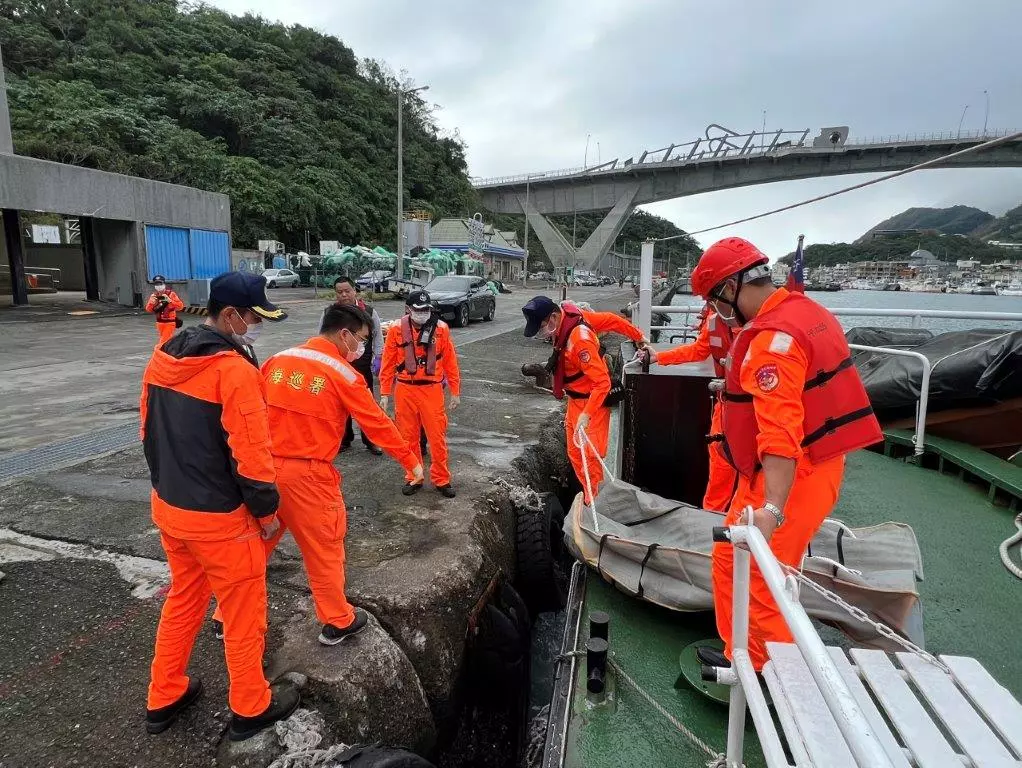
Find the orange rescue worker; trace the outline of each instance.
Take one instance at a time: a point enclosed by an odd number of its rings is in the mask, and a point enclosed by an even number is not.
[[[735,336],[728,358],[722,407],[723,452],[739,475],[738,488],[726,516],[725,525],[746,525],[745,507],[753,509],[752,523],[760,530],[778,560],[793,567],[798,565],[812,538],[836,502],[843,475],[845,454],[882,440],[882,434],[854,365],[840,324],[830,312],[803,294],[773,287],[767,257],[748,241],[729,237],[709,247],[692,274],[693,291],[705,298],[723,321],[741,332]],[[749,653],[755,669],[760,670],[766,660],[766,641],[789,642],[793,639],[757,567],[753,567],[750,586]],[[725,644],[725,654],[705,647],[697,651],[701,662],[711,666],[730,666],[733,586],[733,551],[731,545],[717,543],[712,551],[712,580],[718,631]]]
[[[405,315],[389,329],[385,341],[380,373],[381,406],[386,411],[392,392],[395,400],[395,422],[403,437],[414,452],[417,463],[422,464],[421,432],[424,431],[429,445],[431,482],[444,497],[453,498],[457,494],[451,485],[446,434],[448,416],[445,408],[443,382],[445,378],[451,392],[450,411],[459,407],[461,382],[457,356],[448,325],[436,314],[429,294],[424,290],[411,291],[406,301]],[[407,471],[403,495],[413,495],[424,486],[423,478]]]
[[[282,321],[287,315],[266,300],[264,277],[232,271],[211,280],[207,322],[184,330],[155,351],[144,372],[140,405],[141,435],[152,481],[151,504],[153,521],[159,529],[171,576],[170,588],[160,616],[148,693],[146,727],[149,733],[161,733],[202,693],[201,681],[186,674],[190,654],[213,593],[223,611],[231,715],[229,733],[231,740],[244,740],[292,713],[299,703],[298,689],[286,684],[269,686],[262,669],[267,616],[264,541],[275,536],[279,525],[275,514],[279,503],[261,377],[256,363],[243,347],[254,342],[263,320]]]
[[[334,465],[349,417],[353,417],[374,443],[400,463],[415,482],[423,482],[422,464],[394,424],[381,409],[353,364],[362,358],[371,333],[372,317],[356,306],[335,304],[326,309],[319,334],[300,346],[288,349],[268,359],[263,366],[277,486],[280,493],[280,531],[266,543],[270,552],[289,528],[301,551],[318,618],[323,626],[318,642],[334,646],[363,629],[369,620],[365,610],[351,606],[345,596],[345,557],[346,509],[340,489],[341,477]]]
[[[156,314],[156,325],[158,333],[158,339],[157,346],[161,346],[172,337],[176,329],[181,327],[182,323],[177,317],[177,311],[184,309],[184,303],[173,290],[168,290],[165,278],[161,275],[155,275],[152,281],[154,292],[149,298],[145,307],[145,311]]]
[[[546,296],[536,296],[521,309],[527,321],[523,335],[543,340],[552,339],[554,350],[548,365],[553,375],[553,395],[559,399],[568,396],[565,420],[565,428],[568,456],[582,489],[585,503],[592,503],[590,491],[595,494],[604,475],[600,461],[606,456],[611,411],[604,401],[613,387],[605,360],[601,355],[597,333],[586,322],[582,311],[569,301],[560,306]],[[585,462],[583,466],[583,448],[575,442],[585,440],[579,433],[584,430],[589,441],[584,442]],[[628,336],[642,338],[642,332],[633,327]],[[621,323],[632,324],[620,317]],[[603,316],[611,313],[596,313]]]
[[[723,383],[726,373],[725,362],[734,336],[729,326],[720,319],[707,305],[700,314],[699,332],[695,341],[661,353],[649,348],[650,362],[662,365],[676,365],[700,361],[710,358],[713,364],[715,377]],[[708,442],[709,472],[707,487],[703,500],[703,509],[724,513],[737,489],[738,475],[722,452],[721,399],[718,394],[712,409],[710,433],[707,438]]]

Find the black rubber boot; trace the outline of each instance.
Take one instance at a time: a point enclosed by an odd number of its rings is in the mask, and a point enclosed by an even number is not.
[[[731,668],[731,661],[726,657],[722,651],[711,647],[701,647],[696,650],[696,656],[700,663],[707,666],[727,668]]]
[[[437,486],[436,490],[443,496],[447,498],[453,498],[457,495],[455,491],[450,484],[445,484],[447,485]]]
[[[271,685],[271,702],[265,711],[258,715],[249,717],[236,715],[232,711],[229,730],[229,740],[234,741],[241,741],[249,739],[276,722],[288,718],[298,707],[300,700],[300,694],[298,688],[288,681]]]
[[[146,729],[148,733],[153,734],[161,733],[169,728],[176,720],[180,713],[197,700],[201,695],[203,688],[201,679],[193,677],[189,681],[186,691],[177,701],[169,705],[154,710],[146,709]]]
[[[422,489],[424,483],[406,483],[402,489],[402,495],[409,496],[413,495]]]

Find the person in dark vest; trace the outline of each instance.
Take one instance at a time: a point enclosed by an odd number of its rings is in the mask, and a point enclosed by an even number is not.
[[[724,455],[738,473],[738,486],[726,513],[725,525],[753,524],[759,530],[780,562],[797,567],[812,538],[837,501],[847,453],[881,441],[881,431],[851,357],[841,325],[829,311],[804,295],[773,286],[767,257],[750,242],[732,236],[709,246],[691,276],[693,292],[707,300],[719,319],[740,332],[732,340],[726,363],[721,419]],[[748,650],[754,667],[760,671],[767,659],[766,642],[792,642],[792,636],[757,567],[751,570]],[[703,646],[697,653],[703,665],[729,667],[732,631],[733,547],[719,542],[712,550],[712,581],[718,632],[725,643],[724,653]]]
[[[349,277],[338,277],[334,282],[335,304],[343,306],[355,306],[371,317],[370,335],[363,354],[351,364],[362,377],[372,394],[374,388],[374,376],[379,374],[384,341],[381,320],[376,310],[367,306],[363,300],[358,297],[356,286]],[[354,439],[354,430],[351,416],[349,414],[340,450],[345,451],[350,447]],[[373,443],[364,430],[360,426],[361,439],[367,450],[376,455],[382,455],[383,451]]]
[[[406,302],[406,313],[402,319],[389,328],[385,342],[380,377],[381,405],[386,412],[392,392],[395,400],[395,421],[404,438],[417,454],[416,458],[421,462],[420,432],[424,431],[428,441],[431,460],[430,478],[438,493],[452,499],[456,494],[451,484],[446,435],[448,420],[443,383],[445,379],[451,392],[449,407],[452,412],[460,403],[461,382],[457,356],[449,328],[438,316],[428,293],[422,289],[410,292]],[[423,482],[408,472],[403,490],[404,495],[412,495],[422,489]]]

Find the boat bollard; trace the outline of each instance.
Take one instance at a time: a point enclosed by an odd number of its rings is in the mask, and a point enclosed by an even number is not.
[[[588,698],[598,704],[604,700],[606,688],[606,677],[608,650],[609,646],[607,640],[597,637],[593,637],[586,642],[587,670],[587,678],[586,685]]]
[[[589,615],[590,629],[589,633],[591,638],[598,638],[609,642],[609,624],[610,618],[609,614],[603,611],[594,611]]]

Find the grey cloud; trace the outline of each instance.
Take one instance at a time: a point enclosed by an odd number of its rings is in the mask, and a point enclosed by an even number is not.
[[[619,158],[702,135],[707,123],[718,122],[740,131],[757,130],[766,109],[768,128],[799,129],[848,124],[853,137],[956,130],[966,104],[963,131],[983,127],[986,88],[990,93],[990,128],[1022,127],[1022,80],[1017,63],[1018,31],[1022,26],[1022,4],[1000,0],[861,0],[853,4],[826,4],[810,0],[718,4],[685,0],[565,0],[483,4],[467,0],[343,2],[326,7],[315,0],[293,0],[286,5],[266,0],[216,0],[214,4],[236,13],[250,10],[287,23],[301,23],[338,36],[360,56],[384,60],[396,71],[406,69],[417,84],[430,84],[429,99],[441,105],[436,117],[449,131],[458,128],[467,143],[471,172],[482,177],[578,166],[583,162],[587,134],[591,134],[589,160]],[[1022,201],[1022,170],[926,172],[738,228],[776,256],[789,251],[799,230],[818,242],[853,239],[881,219],[912,205],[974,204],[997,213]],[[747,188],[658,204],[648,208],[693,231],[855,183],[863,177],[841,177]],[[707,243],[721,232],[699,238]]]

